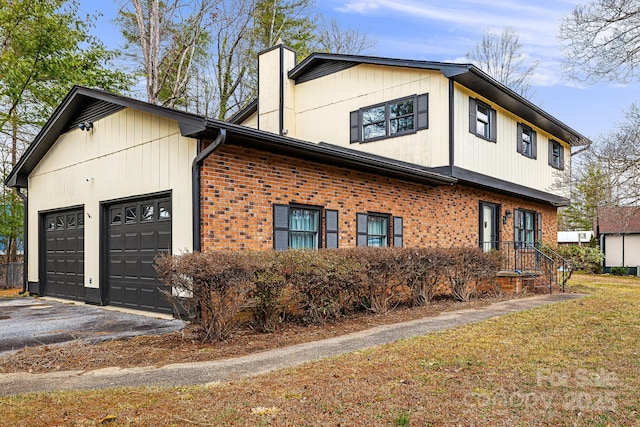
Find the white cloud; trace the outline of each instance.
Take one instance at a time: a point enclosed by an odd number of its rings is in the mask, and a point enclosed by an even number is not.
[[[562,80],[562,68],[558,63],[562,55],[561,48],[556,36],[561,18],[569,14],[578,1],[574,0],[565,1],[541,0],[534,2],[519,0],[507,2],[503,0],[432,0],[428,2],[417,0],[347,0],[339,10],[355,19],[378,19],[386,19],[388,26],[372,28],[371,34],[379,40],[378,52],[383,56],[441,60],[445,58],[462,58],[481,37],[484,30],[500,32],[507,26],[512,27],[519,35],[523,51],[534,60],[541,60],[535,84],[549,85]]]
[[[380,8],[380,1],[373,0],[369,1],[353,1],[345,3],[342,7],[335,9],[341,12],[349,13],[353,12],[361,14],[365,14],[373,10],[376,10]]]

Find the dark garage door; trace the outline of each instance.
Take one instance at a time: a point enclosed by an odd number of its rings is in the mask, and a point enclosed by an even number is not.
[[[154,258],[161,253],[169,253],[171,249],[171,198],[167,197],[141,199],[113,204],[106,207],[107,229],[107,254],[108,304],[156,312],[172,313],[171,307],[159,290],[162,286],[153,267]]]
[[[45,295],[69,299],[84,301],[84,209],[74,209],[47,213],[44,219],[44,239]]]

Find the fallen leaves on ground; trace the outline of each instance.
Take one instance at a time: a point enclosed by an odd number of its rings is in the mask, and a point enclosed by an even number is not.
[[[244,355],[260,351],[324,339],[338,336],[371,328],[379,325],[396,323],[431,316],[435,316],[442,312],[467,308],[480,308],[506,297],[486,297],[465,303],[444,298],[436,300],[424,307],[412,308],[398,308],[382,315],[376,315],[366,312],[322,325],[306,326],[286,323],[279,331],[272,333],[261,333],[249,328],[241,329],[226,341],[213,343],[201,343],[189,329],[183,331],[160,335],[141,336],[125,339],[106,341],[95,344],[79,339],[66,344],[28,347],[10,355],[0,358],[0,373],[21,372],[39,373],[43,372],[77,370],[91,370],[109,367],[123,367],[161,366],[173,363],[207,361]]]
[[[538,308],[452,329],[266,374],[249,379],[206,386],[159,388],[141,388],[45,393],[0,398],[0,419],[5,425],[28,426],[61,425],[96,425],[106,413],[117,418],[111,425],[124,426],[189,425],[294,425],[317,426],[333,425],[510,426],[627,426],[640,424],[640,406],[638,400],[640,357],[640,279],[619,279],[600,276],[576,276],[571,282],[593,292],[592,296]]]

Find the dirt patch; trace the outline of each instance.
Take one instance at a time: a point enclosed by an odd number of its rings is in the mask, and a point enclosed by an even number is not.
[[[90,370],[108,367],[128,367],[161,366],[172,363],[207,361],[244,355],[265,350],[283,347],[342,335],[367,329],[380,325],[396,323],[432,316],[436,316],[442,312],[471,308],[480,308],[507,298],[503,297],[485,297],[465,303],[444,299],[439,299],[424,307],[412,308],[398,308],[382,315],[362,313],[320,326],[307,326],[288,324],[275,333],[261,333],[249,328],[241,329],[226,341],[206,344],[199,341],[188,328],[182,331],[155,336],[142,336],[91,344],[83,340],[78,340],[62,345],[47,345],[25,348],[4,358],[0,358],[0,373],[21,372],[30,372],[34,373],[73,370]]]
[[[0,298],[5,298],[20,297],[19,292],[22,290],[18,288],[13,288],[9,289],[0,289]]]

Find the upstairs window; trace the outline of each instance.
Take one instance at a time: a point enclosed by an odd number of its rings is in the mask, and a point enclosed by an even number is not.
[[[350,143],[367,142],[397,136],[413,133],[419,130],[428,128],[428,94],[416,95],[364,108],[350,113]]]
[[[492,142],[496,142],[497,128],[497,115],[496,110],[492,109],[489,105],[479,100],[473,98],[469,98],[469,130],[472,134]]]
[[[535,159],[537,158],[537,136],[535,131],[528,126],[518,122],[517,131],[517,151],[523,155],[530,158]]]
[[[555,168],[560,170],[564,170],[564,147],[558,142],[553,140],[549,140],[549,165]]]

